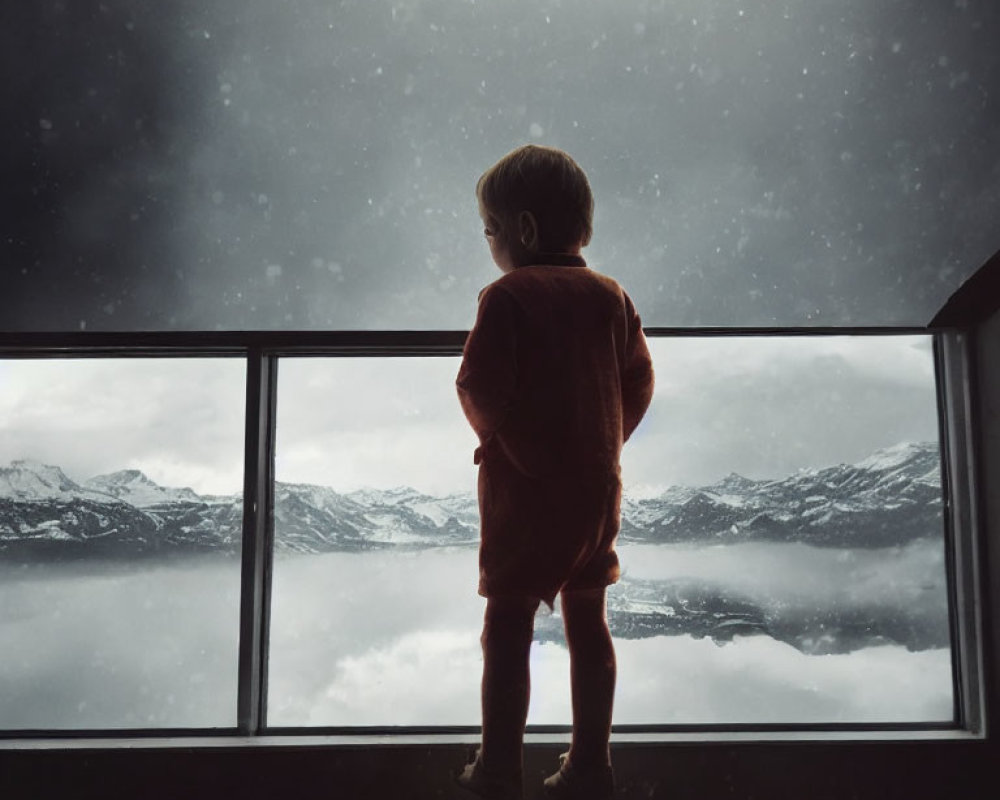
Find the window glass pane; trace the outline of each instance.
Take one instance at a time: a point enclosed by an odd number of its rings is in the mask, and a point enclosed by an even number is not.
[[[620,582],[609,590],[609,616],[620,664],[614,721],[620,724],[951,721],[953,705],[934,371],[930,337],[895,337],[677,338],[650,341],[659,379],[651,410],[625,450]],[[271,725],[478,724],[482,600],[477,595],[474,443],[452,391],[458,359],[432,359],[283,359],[279,372],[274,575],[268,720]],[[536,617],[530,724],[569,722],[568,662],[557,611]]]
[[[236,725],[245,368],[242,359],[94,359],[0,360],[0,725],[6,729],[228,727]]]
[[[478,705],[478,632],[483,603],[476,593],[478,523],[472,455],[476,439],[460,414],[453,386],[458,363],[455,358],[285,358],[280,361],[276,441],[275,540],[269,658],[268,721],[269,725],[475,724]]]
[[[466,329],[474,311],[467,301],[492,276],[471,191],[479,174],[505,152],[528,141],[566,148],[591,176],[597,199],[595,235],[587,256],[638,296],[648,325],[802,325],[925,324],[962,279],[999,248],[995,88],[1000,84],[1000,11],[996,3],[856,0],[736,3],[725,0],[298,0],[205,0],[157,4],[107,0],[93,7],[63,0],[32,0],[11,10],[2,45],[11,62],[5,145],[13,168],[5,178],[12,196],[30,198],[7,209],[8,257],[0,308],[6,327],[29,329]]]

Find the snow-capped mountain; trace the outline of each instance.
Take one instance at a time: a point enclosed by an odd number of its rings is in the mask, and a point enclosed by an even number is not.
[[[798,541],[821,546],[881,547],[941,534],[941,483],[936,444],[904,444],[876,452],[857,464],[805,470],[781,480],[757,481],[734,474],[706,487],[672,487],[654,498],[622,501],[622,541],[654,543],[690,541]],[[162,487],[135,469],[95,477],[79,486],[58,467],[22,460],[0,468],[0,556],[56,557],[157,555],[195,551],[237,554],[242,536],[242,505],[240,497],[202,497],[190,489]],[[315,553],[341,550],[476,544],[478,533],[478,511],[475,497],[463,494],[435,498],[404,486],[387,490],[367,489],[344,494],[322,485],[275,483],[274,529],[275,549],[280,552]]]
[[[92,499],[99,502],[107,500],[106,493],[99,491],[89,491],[72,480],[58,467],[29,460],[14,460],[6,467],[0,466],[0,498],[8,498],[21,501],[42,501]]]
[[[0,556],[34,558],[121,557],[180,554],[193,551],[238,554],[242,535],[242,505],[240,497],[200,496],[190,489],[162,487],[137,470],[125,470],[92,478],[81,485],[71,480],[59,467],[19,460],[0,470]],[[475,543],[478,533],[478,514],[475,498],[461,495],[435,498],[405,487],[388,491],[366,490],[346,495],[320,485],[275,483],[274,529],[277,552],[314,553],[341,550],[363,550],[391,546],[420,547]]]
[[[431,546],[475,543],[478,535],[478,511],[475,499],[468,495],[454,495],[437,499],[404,486],[388,490],[365,489],[341,495],[330,488],[305,484],[289,484],[277,482],[275,486],[275,542],[278,549],[299,552],[319,552],[342,549],[368,549],[385,546]]]
[[[84,557],[113,558],[147,555],[170,555],[192,550],[238,552],[242,522],[242,507],[238,497],[208,502],[189,489],[172,489],[159,486],[135,469],[92,478],[82,486],[71,480],[59,467],[28,461],[16,461],[0,469],[0,556],[40,559],[64,559]]]
[[[799,541],[815,545],[869,547],[891,545],[941,533],[942,494],[938,447],[930,443],[908,443],[881,450],[856,464],[804,470],[784,479],[756,481],[732,474],[716,484],[683,493],[672,488],[658,498],[623,503],[622,538],[650,542],[672,542],[705,539],[716,541]]]
[[[101,493],[108,494],[131,505],[141,508],[180,502],[205,502],[190,488],[174,489],[163,487],[155,483],[139,470],[130,469],[93,477],[85,482],[85,487]]]

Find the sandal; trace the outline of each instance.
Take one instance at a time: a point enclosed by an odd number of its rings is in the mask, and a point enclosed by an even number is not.
[[[454,777],[458,792],[457,797],[479,800],[523,800],[522,778],[520,774],[512,776],[493,773],[487,768],[482,759],[480,749],[475,749],[470,755],[469,763]]]
[[[614,777],[611,765],[603,765],[585,770],[580,770],[569,761],[569,753],[564,753],[559,756],[560,770],[544,780],[545,797],[561,800],[614,800]]]

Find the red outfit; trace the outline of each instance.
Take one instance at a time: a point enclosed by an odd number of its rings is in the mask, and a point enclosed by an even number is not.
[[[621,487],[619,459],[622,447],[645,413],[652,396],[653,370],[639,318],[630,299],[614,280],[589,269],[578,256],[547,256],[548,265],[519,267],[486,287],[480,295],[477,320],[467,339],[457,384],[461,406],[482,444],[477,450],[481,528],[479,592],[485,596],[523,595],[541,598],[550,605],[560,590],[603,587],[618,580],[619,566],[614,547],[619,527]]]

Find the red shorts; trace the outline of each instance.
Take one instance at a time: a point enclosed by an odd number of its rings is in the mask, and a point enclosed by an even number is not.
[[[542,479],[527,477],[504,458],[491,458],[480,463],[479,482],[479,500],[481,525],[479,593],[484,596],[535,596],[550,605],[562,589],[574,591],[602,588],[619,580],[620,568],[615,546],[620,522],[621,482],[617,471]]]

